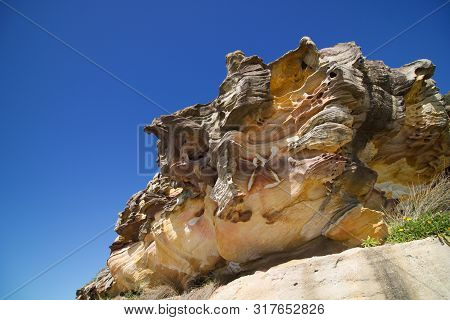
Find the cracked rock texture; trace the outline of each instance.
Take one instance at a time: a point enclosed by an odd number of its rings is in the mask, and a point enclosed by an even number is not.
[[[450,299],[450,249],[446,244],[442,244],[436,237],[403,244],[389,245],[366,249],[356,248],[337,254],[300,260],[294,260],[274,267],[264,272],[259,271],[252,275],[242,277],[216,290],[210,299],[322,299]]]
[[[450,144],[449,121],[445,100],[431,79],[435,66],[428,60],[419,60],[397,68],[390,68],[381,61],[367,60],[355,43],[342,43],[319,51],[311,39],[303,37],[298,47],[268,65],[256,56],[247,56],[239,50],[226,55],[227,76],[220,87],[218,97],[209,104],[192,106],[154,120],[145,130],[157,136],[160,172],[149,182],[147,187],[131,197],[116,224],[117,238],[112,245],[107,267],[94,281],[77,292],[78,299],[110,297],[125,291],[142,289],[167,283],[183,290],[198,276],[222,268],[238,272],[241,265],[272,254],[294,250],[319,237],[325,237],[348,247],[356,246],[368,236],[382,240],[388,232],[380,209],[393,205],[395,198],[407,196],[409,183],[426,183],[436,174],[444,171],[450,160]]]

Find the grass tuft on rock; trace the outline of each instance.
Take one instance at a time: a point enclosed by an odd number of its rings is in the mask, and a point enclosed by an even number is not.
[[[444,174],[435,177],[428,185],[420,186],[416,186],[412,185],[409,189],[410,196],[400,199],[397,205],[392,209],[386,212],[386,220],[389,226],[389,235],[385,242],[390,243],[400,243],[423,239],[432,236],[437,236],[446,241],[450,238],[450,178]]]
[[[367,248],[379,246],[381,244],[379,240],[375,238],[368,236],[367,238],[362,240],[361,246],[364,248]]]

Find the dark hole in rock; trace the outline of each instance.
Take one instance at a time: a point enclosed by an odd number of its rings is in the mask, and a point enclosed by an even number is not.
[[[330,72],[329,76],[331,77],[329,78],[334,78],[338,75],[334,72]]]
[[[252,215],[252,211],[250,210],[245,210],[247,211],[239,212],[239,220],[243,222],[245,222],[249,221]]]
[[[301,68],[304,70],[309,66],[302,60],[301,63]]]

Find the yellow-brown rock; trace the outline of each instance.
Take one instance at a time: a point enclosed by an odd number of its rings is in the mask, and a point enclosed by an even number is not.
[[[227,75],[220,88],[218,97],[209,104],[192,106],[155,120],[145,129],[159,138],[158,148],[160,172],[150,181],[146,189],[132,196],[117,222],[116,229],[119,236],[112,245],[107,269],[97,282],[78,291],[78,298],[96,298],[129,290],[140,290],[162,283],[168,283],[181,289],[188,288],[191,279],[224,266],[230,266],[239,269],[239,265],[272,254],[296,249],[314,239],[324,236],[349,246],[356,246],[369,236],[382,240],[387,232],[381,211],[388,203],[390,198],[406,194],[410,183],[425,183],[434,175],[444,170],[450,161],[450,143],[449,120],[444,101],[431,77],[435,67],[429,60],[419,60],[399,68],[388,68],[383,62],[366,59],[355,43],[342,43],[330,48],[318,50],[312,40],[306,37],[301,39],[299,47],[267,65],[257,56],[246,57],[240,50],[226,55]]]
[[[357,206],[347,212],[336,221],[331,223],[329,227],[324,231],[323,235],[333,240],[339,241],[350,247],[359,245],[361,243],[360,239],[364,239],[370,237],[380,242],[387,237],[388,233],[387,227],[383,219],[383,213],[359,206]]]

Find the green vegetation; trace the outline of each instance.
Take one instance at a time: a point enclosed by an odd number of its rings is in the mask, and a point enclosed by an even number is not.
[[[128,291],[124,293],[123,292],[123,297],[128,300],[140,300],[140,297],[142,293],[141,291],[130,290],[132,291]]]
[[[368,236],[367,239],[362,240],[361,246],[365,248],[372,247],[374,247],[380,245],[380,243],[378,239]]]
[[[420,215],[414,219],[410,217],[405,217],[403,222],[390,227],[390,233],[386,241],[389,243],[399,243],[422,239],[431,236],[438,236],[446,238],[450,237],[450,211],[447,212],[431,214],[428,213]]]
[[[450,178],[443,174],[435,177],[428,185],[422,186],[411,186],[409,189],[410,196],[401,199],[395,208],[385,212],[386,216],[386,220],[389,226],[389,235],[385,242],[392,243],[399,243],[422,239],[432,236],[437,236],[447,242],[450,237]]]

